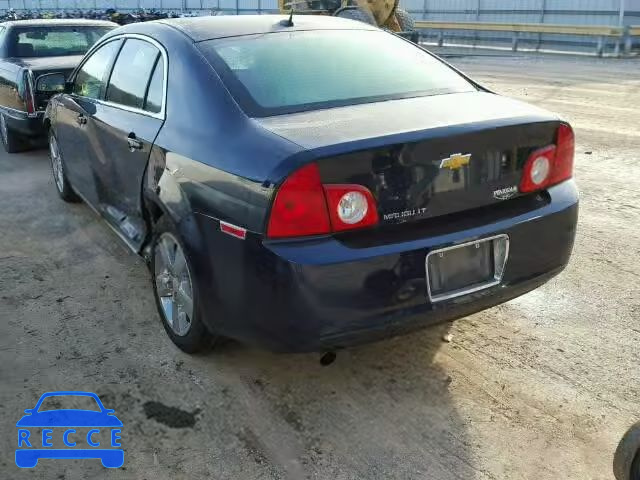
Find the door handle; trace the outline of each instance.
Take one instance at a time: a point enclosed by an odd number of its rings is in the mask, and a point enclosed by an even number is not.
[[[143,147],[143,142],[137,139],[136,135],[133,132],[128,135],[127,140],[128,145],[131,152],[142,149]]]
[[[87,119],[85,115],[84,114],[80,114],[76,116],[76,121],[78,125],[84,125],[87,123]]]

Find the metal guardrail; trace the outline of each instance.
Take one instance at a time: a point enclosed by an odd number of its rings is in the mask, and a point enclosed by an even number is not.
[[[602,57],[607,39],[615,41],[615,55],[619,56],[622,47],[625,54],[630,54],[633,42],[633,37],[640,37],[640,26],[622,27],[554,24],[518,23],[460,22],[448,22],[415,20],[415,26],[416,30],[438,30],[438,46],[442,46],[444,42],[444,31],[463,30],[479,32],[512,32],[512,50],[517,52],[520,33],[570,35],[579,35],[592,36],[596,38],[596,55]]]

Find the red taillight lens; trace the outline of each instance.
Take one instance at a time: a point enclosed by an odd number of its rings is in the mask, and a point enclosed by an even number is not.
[[[549,181],[549,185],[554,185],[572,177],[573,171],[575,148],[575,139],[573,130],[569,125],[563,124],[558,129],[556,142],[557,146],[555,162]]]
[[[318,167],[314,162],[301,168],[289,176],[281,186],[276,195],[272,208],[266,234],[270,238],[280,238],[318,235],[366,227],[378,223],[378,214],[374,199],[370,191],[362,185],[322,184]]]
[[[27,94],[27,96],[25,100],[26,102],[26,108],[28,113],[33,113],[35,112],[35,108],[32,96],[29,94]]]
[[[268,237],[275,238],[314,235],[330,233],[331,229],[322,183],[317,165],[313,163],[301,168],[288,177],[277,192],[272,208],[267,231]]]
[[[31,86],[31,79],[29,73],[25,71],[24,80],[25,84],[24,95],[24,99],[26,107],[27,113],[35,113],[34,97],[33,92]]]
[[[520,184],[520,191],[524,193],[531,192],[543,189],[569,179],[572,175],[575,143],[573,131],[569,125],[561,124],[557,131],[556,145],[551,145],[535,151],[530,155],[524,167],[522,177]]]
[[[334,231],[341,231],[370,226],[378,223],[378,215],[376,205],[373,197],[370,191],[365,187],[358,185],[327,184],[329,185],[324,185],[332,227]]]
[[[535,151],[530,155],[524,167],[520,187],[520,192],[529,192],[541,189],[548,185],[548,181],[551,175],[556,155],[556,146],[552,145]]]

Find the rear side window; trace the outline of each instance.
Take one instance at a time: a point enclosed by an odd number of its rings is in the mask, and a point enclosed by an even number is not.
[[[17,57],[44,57],[78,55],[83,55],[100,38],[113,28],[106,26],[48,26],[46,27],[21,27],[13,29],[13,35],[10,47],[10,56]]]
[[[100,47],[100,48],[93,53],[80,69],[75,79],[73,91],[76,94],[85,97],[96,99],[100,98],[105,86],[105,80],[107,71],[113,60],[117,52],[121,42],[117,41],[112,41]]]
[[[150,81],[144,108],[147,111],[157,113],[161,111],[164,92],[164,63],[161,57],[159,57],[156,62],[153,74]]]
[[[220,75],[232,94],[250,116],[264,116],[338,106],[413,97],[472,91],[476,88],[460,74],[418,47],[391,34],[378,30],[326,30],[284,32],[236,37],[200,42],[199,47]]]
[[[106,100],[125,106],[143,109],[146,91],[153,70],[160,55],[158,49],[150,43],[136,39],[127,39],[115,63],[107,89]]]

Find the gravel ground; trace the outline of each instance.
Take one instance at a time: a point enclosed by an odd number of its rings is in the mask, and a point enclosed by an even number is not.
[[[44,151],[0,157],[0,458],[0,478],[66,479],[99,478],[146,479],[480,479],[611,479],[611,458],[622,432],[640,417],[640,159],[640,61],[538,56],[453,58],[451,62],[494,90],[562,113],[577,128],[577,178],[581,192],[581,217],[573,260],[565,272],[544,287],[514,301],[458,321],[412,335],[340,352],[335,363],[321,367],[318,355],[278,355],[233,344],[217,352],[188,357],[172,346],[157,317],[146,268],[85,205],[66,205],[57,198]],[[13,460],[16,438],[15,421],[47,390],[95,390],[124,423],[125,467],[106,471],[97,460],[42,460],[35,469],[19,470]],[[441,340],[445,334],[453,335],[450,344]]]

